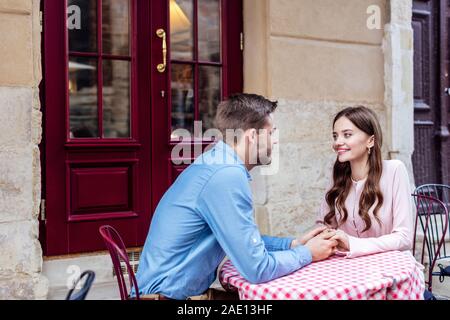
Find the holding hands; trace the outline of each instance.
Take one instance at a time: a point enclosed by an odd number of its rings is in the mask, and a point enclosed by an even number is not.
[[[332,238],[335,236],[336,232],[335,230],[331,230],[324,226],[313,229],[302,237],[293,241],[292,240],[291,248],[295,247],[299,245],[303,245],[309,249],[311,253],[313,262],[323,260],[327,258],[336,251],[336,248],[338,244],[338,241]]]
[[[322,226],[314,229],[310,231],[301,237],[293,240],[291,244],[291,248],[301,245],[305,246],[311,251],[313,262],[323,260],[327,258],[338,251],[349,251],[349,240],[347,235],[344,231],[340,230],[331,229],[326,226]]]
[[[344,231],[340,230],[335,230],[335,235],[330,239],[335,240],[338,242],[337,250],[342,251],[349,251],[350,249],[349,244],[349,240],[348,236]]]

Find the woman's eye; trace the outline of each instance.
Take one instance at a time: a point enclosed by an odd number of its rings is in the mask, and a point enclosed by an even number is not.
[[[345,134],[344,137],[347,138],[351,137],[351,134]]]

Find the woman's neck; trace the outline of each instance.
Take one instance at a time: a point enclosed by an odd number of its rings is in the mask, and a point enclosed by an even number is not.
[[[362,159],[356,160],[350,162],[351,168],[351,177],[354,181],[358,181],[363,180],[367,177],[369,172],[369,168],[368,157],[363,157]]]

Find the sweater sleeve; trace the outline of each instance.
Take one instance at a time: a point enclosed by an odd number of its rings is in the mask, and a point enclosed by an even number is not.
[[[348,258],[352,258],[365,255],[394,250],[408,250],[412,248],[413,238],[413,220],[411,202],[411,192],[407,170],[403,163],[399,162],[399,164],[394,170],[392,184],[392,189],[393,195],[392,200],[393,228],[391,233],[375,238],[360,238],[349,236],[349,242],[350,250],[347,255]]]

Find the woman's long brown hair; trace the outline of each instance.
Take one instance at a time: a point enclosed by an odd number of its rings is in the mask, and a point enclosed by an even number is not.
[[[333,129],[337,120],[344,117],[351,121],[355,126],[370,136],[374,136],[374,145],[368,158],[369,170],[368,176],[359,202],[359,214],[365,223],[365,227],[364,232],[370,229],[373,224],[369,215],[369,209],[376,203],[373,213],[378,223],[381,223],[377,214],[383,203],[383,195],[380,188],[380,180],[382,173],[382,158],[381,154],[382,138],[382,134],[380,125],[376,115],[373,111],[363,106],[345,108],[335,116],[333,123]],[[324,218],[326,224],[337,226],[342,224],[348,219],[348,213],[345,207],[345,202],[352,186],[350,161],[342,163],[337,160],[334,165],[333,172],[333,185],[326,195],[326,201],[331,211]],[[336,214],[336,210],[340,213],[341,217],[340,221],[337,221]]]

